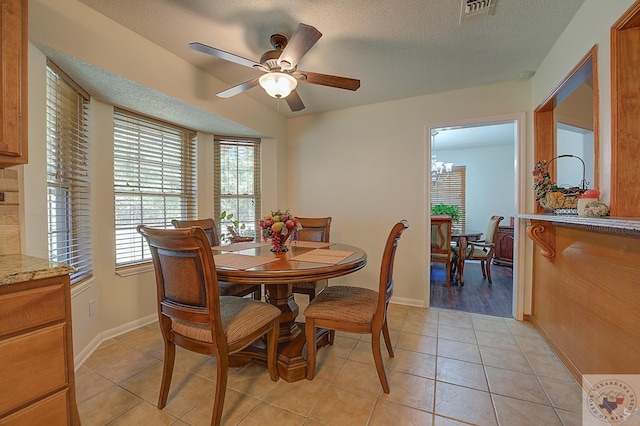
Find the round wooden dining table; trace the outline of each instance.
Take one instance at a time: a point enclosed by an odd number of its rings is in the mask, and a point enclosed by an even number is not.
[[[358,271],[366,265],[367,256],[364,250],[354,246],[332,242],[327,247],[315,248],[309,243],[301,242],[288,243],[288,252],[271,252],[271,244],[249,243],[240,243],[227,247],[213,247],[214,258],[221,262],[215,261],[218,280],[241,284],[264,284],[266,289],[265,300],[281,310],[278,356],[278,370],[280,377],[289,382],[305,379],[307,363],[306,358],[304,327],[295,321],[299,313],[299,308],[294,299],[292,288],[293,283],[310,282],[342,276]],[[251,359],[267,360],[263,342],[257,342],[234,357],[231,365],[241,365]],[[242,268],[224,265],[222,254],[229,257],[229,253],[247,256],[247,260],[251,262],[250,256],[259,257],[258,261],[270,259],[268,263]],[[295,258],[305,255],[310,260],[319,259],[315,254],[347,256],[335,263],[330,260],[317,261],[299,260]],[[316,337],[317,342],[322,345],[328,343],[328,331],[322,329]]]

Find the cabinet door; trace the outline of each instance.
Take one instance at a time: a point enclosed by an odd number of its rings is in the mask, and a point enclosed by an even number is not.
[[[2,48],[0,55],[0,168],[27,162],[27,42],[28,38],[27,27],[27,20],[28,0],[0,0],[0,41]]]

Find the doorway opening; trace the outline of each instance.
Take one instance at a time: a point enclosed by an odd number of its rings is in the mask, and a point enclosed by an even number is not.
[[[431,172],[427,179],[429,215],[453,211],[451,244],[453,248],[451,256],[456,257],[455,252],[466,252],[458,246],[468,241],[481,240],[491,243],[485,248],[489,259],[485,264],[484,274],[479,260],[464,260],[464,266],[455,261],[450,268],[455,271],[448,279],[446,263],[429,262],[429,306],[504,317],[514,317],[515,284],[514,263],[516,248],[518,189],[517,168],[518,136],[518,119],[502,119],[500,120],[465,124],[429,126],[427,130],[430,146]],[[486,236],[491,216],[502,216],[495,235]]]

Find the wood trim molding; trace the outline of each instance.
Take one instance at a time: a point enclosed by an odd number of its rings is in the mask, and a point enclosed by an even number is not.
[[[541,255],[548,259],[549,261],[553,262],[556,254],[555,228],[553,223],[544,221],[534,220],[530,220],[530,223],[527,227],[527,234],[531,240],[535,242],[541,248]]]

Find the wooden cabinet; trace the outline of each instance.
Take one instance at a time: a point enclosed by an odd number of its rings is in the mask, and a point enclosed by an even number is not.
[[[27,127],[27,73],[28,39],[27,22],[28,0],[0,0],[0,42],[2,46],[0,57],[0,168],[27,163],[28,158]]]
[[[69,275],[64,275],[11,284],[0,285],[0,370],[2,385],[0,389],[0,425],[50,424],[55,425],[68,424],[75,425],[80,423],[76,402],[72,340],[70,286]]]
[[[497,235],[495,256],[493,260],[493,264],[512,266],[513,264],[514,227],[499,226]]]

